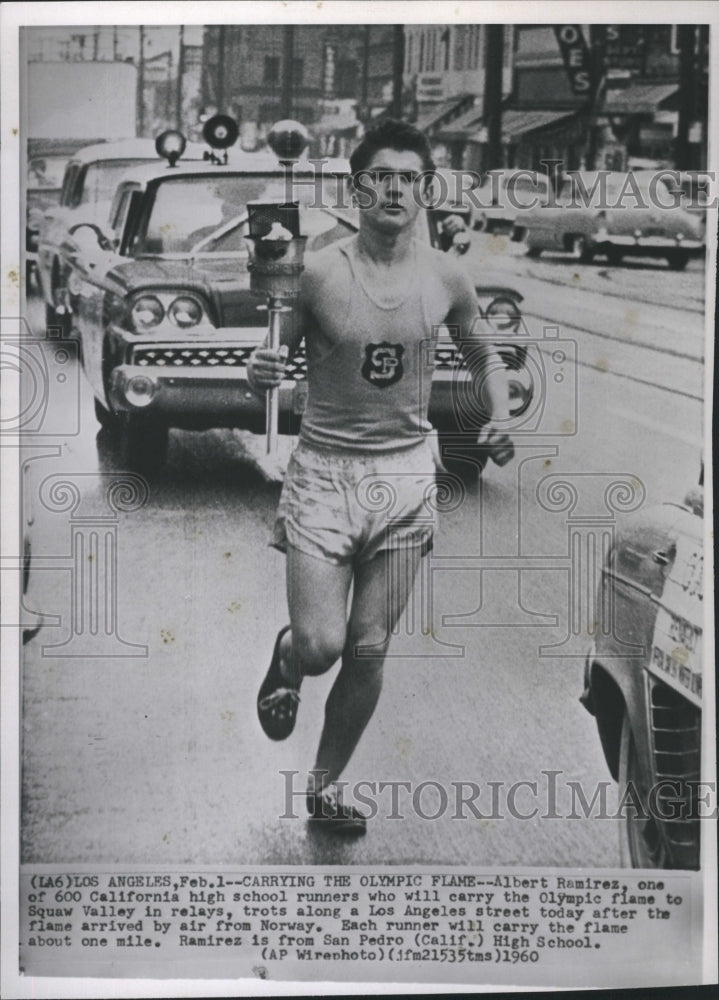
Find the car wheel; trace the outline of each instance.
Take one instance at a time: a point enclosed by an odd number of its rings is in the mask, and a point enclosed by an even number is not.
[[[527,228],[514,225],[511,231],[510,242],[521,242],[525,240],[527,235]]]
[[[621,734],[618,775],[620,801],[623,805],[624,814],[620,821],[620,856],[623,867],[661,869],[671,866],[660,825],[648,807],[648,782],[642,774],[634,740],[629,715],[625,708]],[[637,816],[631,802],[639,802],[644,815]]]
[[[475,217],[473,222],[473,226],[475,230],[482,232],[488,231],[488,220],[486,214],[480,211]]]
[[[685,269],[689,260],[689,255],[684,251],[678,250],[667,254],[667,260],[670,268],[674,270],[680,271]]]
[[[158,471],[166,461],[169,439],[169,428],[159,421],[141,417],[135,414],[123,414],[119,419],[119,438],[121,462],[128,468],[144,475],[150,475]]]
[[[540,257],[542,253],[542,248],[534,246],[530,246],[527,250],[527,256],[531,258],[535,258],[535,259]]]
[[[571,254],[572,258],[583,263],[589,263],[593,258],[594,252],[586,237],[579,235],[572,237]]]
[[[439,447],[442,464],[447,472],[465,481],[477,480],[487,464],[488,456],[486,449],[474,442],[462,440],[462,436],[454,432],[440,432],[438,434]]]
[[[610,266],[618,266],[622,264],[623,255],[621,250],[615,247],[611,247],[606,250],[606,257]]]

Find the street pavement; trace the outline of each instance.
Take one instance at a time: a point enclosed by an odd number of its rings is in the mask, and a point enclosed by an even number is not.
[[[22,852],[24,861],[172,864],[424,863],[594,867],[619,865],[617,820],[584,817],[569,783],[590,798],[604,782],[610,812],[616,796],[592,720],[579,703],[585,652],[591,640],[592,607],[577,595],[568,539],[574,516],[604,523],[628,506],[679,500],[698,479],[702,441],[704,267],[695,261],[680,275],[660,263],[578,264],[555,255],[532,261],[505,238],[477,234],[463,264],[478,283],[507,283],[523,293],[527,333],[549,372],[536,426],[517,436],[517,459],[501,469],[490,464],[478,484],[459,485],[444,502],[435,547],[392,644],[380,704],[344,777],[349,781],[428,783],[418,799],[397,784],[400,819],[392,819],[391,786],[376,794],[379,814],[362,840],[342,840],[308,829],[298,797],[287,811],[287,781],[299,790],[316,748],[325,698],[336,672],[304,682],[296,732],[284,744],[267,741],[256,720],[255,699],[278,629],[287,621],[283,557],[267,545],[280,487],[251,436],[230,431],[172,432],[168,465],[150,482],[148,499],[107,512],[106,485],[124,471],[95,421],[90,390],[82,384],[80,433],[62,441],[62,454],[35,459],[30,482],[46,484],[45,500],[35,500],[32,538],[35,564],[26,604],[44,613],[45,625],[26,647],[23,668]],[[69,644],[73,594],[78,594],[78,562],[92,575],[94,559],[114,586],[96,620],[82,621],[83,641]],[[47,502],[48,476],[80,483],[83,505],[69,512]],[[477,783],[479,818],[453,798],[460,782]],[[28,309],[33,330],[42,331],[41,307],[35,299]],[[607,511],[607,488],[619,482],[619,501]],[[71,548],[84,517],[86,549]],[[561,361],[547,328],[563,340]],[[560,502],[574,488],[576,505]]]

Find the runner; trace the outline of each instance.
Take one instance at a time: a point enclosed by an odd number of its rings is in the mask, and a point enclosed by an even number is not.
[[[432,507],[426,502],[433,489],[435,467],[429,447],[427,409],[433,366],[426,344],[443,322],[468,338],[478,311],[473,283],[451,257],[415,239],[415,226],[420,210],[419,175],[434,169],[428,142],[421,132],[401,121],[387,120],[366,134],[350,159],[354,196],[361,210],[358,235],[308,256],[292,330],[285,333],[279,353],[260,346],[247,366],[252,387],[261,392],[280,383],[287,358],[305,337],[308,375],[308,400],[298,444],[288,466],[275,528],[275,545],[287,554],[287,589],[290,623],[277,636],[271,663],[258,695],[256,710],[265,733],[274,740],[285,739],[294,728],[303,678],[327,672],[341,657],[341,667],[325,705],[325,720],[306,796],[310,818],[335,831],[364,832],[367,820],[357,809],[342,802],[333,785],[347,764],[377,705],[391,630],[406,606],[420,561],[432,546]],[[495,420],[507,419],[507,387],[498,367],[482,381],[483,404]],[[486,372],[492,351],[478,338],[475,353]]]

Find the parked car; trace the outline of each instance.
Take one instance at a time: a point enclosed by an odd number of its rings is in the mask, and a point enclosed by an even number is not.
[[[70,228],[79,250],[74,258],[68,284],[72,318],[80,337],[83,367],[94,392],[98,421],[119,440],[124,462],[145,472],[154,470],[165,460],[169,428],[202,429],[225,426],[265,432],[265,401],[249,390],[245,367],[249,355],[267,333],[263,301],[251,292],[248,268],[248,201],[286,201],[285,175],[275,159],[273,169],[249,170],[227,165],[181,163],[171,169],[160,163],[129,170],[119,183],[107,223],[77,222]],[[301,231],[308,236],[308,252],[357,232],[357,214],[344,190],[349,165],[344,160],[323,165],[324,207],[316,206],[315,170],[309,165],[297,166],[295,193],[301,203]],[[522,345],[511,342],[520,325],[519,294],[510,288],[478,289],[480,305],[498,332],[503,360],[512,373],[511,386],[515,409],[526,405],[531,392]],[[468,393],[468,409],[473,412],[468,373],[454,343],[446,336],[436,348],[430,415],[442,435],[457,435],[457,394]],[[279,391],[280,433],[297,434],[306,398],[305,359],[302,349],[290,363]],[[420,237],[438,247],[446,238],[447,206],[420,215]],[[464,244],[460,230],[455,243]]]
[[[97,143],[79,149],[67,162],[57,202],[38,219],[37,252],[37,268],[39,281],[45,304],[47,326],[59,326],[66,332],[71,325],[67,289],[67,280],[73,255],[78,251],[70,232],[70,227],[81,222],[99,225],[106,225],[111,202],[119,181],[126,171],[134,166],[157,161],[155,141],[151,139],[135,138]],[[185,153],[188,159],[202,159],[205,149],[199,144],[191,144]]]
[[[485,175],[479,188],[473,193],[480,207],[473,207],[472,223],[474,229],[487,232],[500,232],[511,233],[514,227],[527,211],[546,204],[551,195],[552,188],[549,178],[546,174],[534,171],[501,169],[490,171]]]
[[[666,503],[634,514],[620,528],[602,571],[601,589],[596,610],[595,638],[586,660],[582,703],[596,718],[601,743],[611,775],[620,784],[620,801],[639,801],[642,810],[625,807],[620,830],[620,847],[624,865],[639,868],[698,868],[700,859],[699,818],[696,783],[700,778],[702,696],[703,572],[703,501],[701,488],[691,490],[682,505]]]
[[[26,288],[30,291],[36,279],[38,239],[44,213],[52,206],[59,203],[65,169],[70,158],[81,146],[88,144],[84,140],[29,139],[27,150],[27,170],[25,191],[26,197],[26,243],[25,266]]]
[[[672,269],[682,270],[691,258],[704,254],[704,236],[700,219],[679,205],[673,208],[672,185],[669,179],[652,171],[638,171],[630,174],[615,172],[574,172],[566,176],[559,189],[556,202],[528,211],[514,227],[513,240],[526,239],[529,256],[538,257],[544,250],[563,251],[579,262],[590,262],[597,254],[606,256],[611,264],[619,264],[625,255],[665,258]]]

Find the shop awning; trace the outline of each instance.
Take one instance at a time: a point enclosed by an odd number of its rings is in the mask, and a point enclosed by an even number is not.
[[[513,143],[527,133],[552,125],[575,115],[575,111],[513,110],[504,110],[501,118],[502,138],[503,143]],[[485,142],[482,116],[481,112],[475,107],[449,123],[439,131],[439,137],[449,139],[462,139],[466,141]]]
[[[574,116],[576,112],[564,110],[560,111],[540,110],[510,110],[504,112],[502,116],[502,125],[503,141],[514,142],[526,134],[550,126]]]
[[[438,134],[440,138],[452,139],[453,138],[466,139],[469,132],[474,133],[480,128],[482,119],[482,111],[480,107],[474,106],[453,119],[438,130]]]
[[[665,101],[677,94],[679,88],[677,84],[634,84],[624,88],[607,91],[604,107],[605,113],[618,114],[650,114],[656,112]]]
[[[420,113],[415,126],[421,131],[425,132],[448,119],[451,119],[453,114],[470,100],[472,100],[471,96],[466,94],[461,96],[446,100],[427,108]]]

